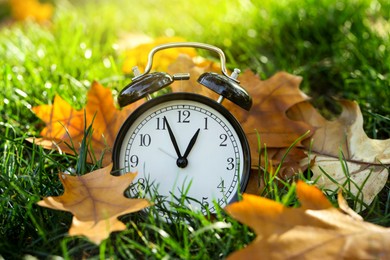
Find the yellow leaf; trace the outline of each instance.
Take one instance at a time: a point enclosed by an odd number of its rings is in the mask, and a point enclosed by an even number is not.
[[[39,1],[35,0],[10,0],[11,12],[13,17],[17,20],[22,20],[31,19],[39,22],[43,22],[50,19],[52,17],[53,11],[53,7],[51,4],[47,3],[40,3]]]
[[[125,73],[131,73],[133,66],[138,66],[142,74],[146,66],[148,59],[149,52],[155,47],[159,45],[174,42],[184,42],[185,40],[179,37],[160,37],[148,43],[143,43],[135,47],[125,50],[125,59],[121,70]],[[169,49],[163,50],[156,53],[153,58],[153,66],[152,70],[162,71],[166,71],[168,67],[180,54],[184,54],[194,58],[197,54],[193,48],[171,48]],[[128,40],[131,41],[131,39]]]
[[[330,203],[326,201],[326,197],[315,187],[299,182],[296,190],[303,207],[295,208],[288,208],[274,201],[254,195],[244,194],[242,201],[231,204],[224,209],[233,217],[252,228],[257,236],[255,240],[245,248],[231,254],[228,259],[386,259],[390,258],[390,229],[359,220],[355,217],[345,213],[336,208],[332,207]]]
[[[71,236],[82,235],[86,236],[93,242],[97,244],[108,237],[111,232],[123,230],[127,227],[116,218],[122,215],[138,211],[151,205],[148,201],[143,199],[131,199],[124,197],[124,192],[128,187],[134,178],[136,174],[125,174],[117,177],[110,175],[112,164],[104,168],[100,169],[82,176],[72,176],[60,172],[59,177],[64,187],[64,194],[56,197],[48,197],[38,202],[38,205],[58,210],[69,211],[74,215],[69,233]]]

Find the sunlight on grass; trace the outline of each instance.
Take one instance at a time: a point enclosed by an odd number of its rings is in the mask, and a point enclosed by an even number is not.
[[[0,207],[1,225],[0,258],[20,258],[27,254],[41,258],[49,258],[56,255],[71,258],[107,258],[115,254],[118,258],[183,258],[214,259],[223,258],[250,243],[256,237],[251,230],[228,216],[220,208],[214,218],[183,208],[180,216],[184,222],[170,224],[158,219],[157,208],[152,208],[149,214],[122,217],[128,225],[128,230],[114,234],[99,247],[91,244],[83,237],[71,238],[66,233],[72,217],[69,213],[50,211],[34,205],[43,196],[60,195],[63,191],[56,174],[77,164],[77,158],[42,149],[23,140],[29,136],[38,136],[43,125],[31,111],[32,106],[52,103],[56,93],[77,109],[84,107],[87,92],[94,80],[98,80],[116,93],[132,80],[122,69],[126,56],[126,51],[137,42],[130,35],[141,35],[151,39],[159,37],[179,37],[188,41],[203,42],[218,46],[226,52],[229,67],[249,68],[265,79],[280,71],[286,71],[303,77],[303,90],[316,100],[316,105],[330,113],[337,112],[329,101],[331,97],[354,99],[361,105],[365,118],[365,129],[372,138],[390,138],[390,2],[383,0],[354,0],[350,1],[326,0],[315,1],[293,0],[276,1],[270,0],[165,1],[161,0],[130,1],[126,0],[104,1],[50,0],[54,7],[52,19],[44,23],[36,23],[30,19],[16,22],[12,20],[10,8],[5,1],[0,1],[0,120]],[[298,203],[293,195],[296,186],[288,182],[277,181],[265,170],[260,172],[267,185],[262,194],[296,207]],[[390,226],[390,186],[389,182],[377,198],[364,212],[365,219],[386,226]],[[303,180],[309,172],[298,175]]]

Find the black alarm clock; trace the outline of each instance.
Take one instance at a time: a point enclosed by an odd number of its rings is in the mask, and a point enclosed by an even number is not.
[[[130,189],[130,196],[147,196],[146,190],[156,193],[168,203],[184,195],[191,199],[191,207],[199,209],[206,205],[210,212],[214,214],[216,205],[223,207],[233,201],[237,200],[238,191],[244,191],[249,178],[251,165],[250,150],[246,136],[240,124],[232,114],[222,104],[225,97],[245,110],[251,109],[252,99],[244,88],[240,86],[237,78],[239,70],[235,69],[231,76],[227,74],[225,56],[222,50],[214,46],[206,44],[193,42],[161,44],[150,51],[145,71],[142,75],[136,66],[133,70],[135,76],[130,84],[121,91],[118,97],[118,102],[121,107],[125,106],[145,97],[147,101],[139,107],[129,116],[120,129],[113,148],[113,160],[114,168],[121,174],[132,172],[138,173]],[[163,49],[189,47],[205,49],[217,53],[220,58],[222,74],[207,72],[201,75],[198,79],[199,87],[207,87],[220,95],[217,101],[198,94],[185,92],[176,92],[162,95],[152,98],[151,94],[169,86],[176,80],[186,80],[191,77],[187,72],[173,75],[163,72],[157,72],[149,73],[152,67],[154,54]]]

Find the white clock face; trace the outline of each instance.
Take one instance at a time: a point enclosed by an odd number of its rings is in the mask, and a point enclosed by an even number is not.
[[[183,194],[198,201],[200,203],[188,202],[192,208],[201,209],[201,204],[209,206],[210,212],[215,212],[214,201],[223,207],[235,197],[238,189],[247,177],[242,175],[248,166],[248,151],[243,151],[245,146],[237,128],[228,119],[215,109],[201,102],[193,100],[169,100],[154,105],[135,114],[130,121],[125,124],[120,134],[121,138],[116,143],[118,153],[114,155],[121,172],[138,172],[130,191],[133,197],[145,193],[145,185],[149,184],[149,190],[156,191],[167,202],[177,202],[174,197],[180,198]]]

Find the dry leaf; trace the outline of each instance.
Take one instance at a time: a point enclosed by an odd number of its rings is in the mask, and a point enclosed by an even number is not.
[[[310,168],[313,174],[312,179],[317,181],[317,185],[323,189],[336,191],[342,186],[346,186],[350,192],[361,199],[364,203],[369,204],[373,201],[374,197],[380,192],[386,183],[389,173],[386,167],[390,165],[390,139],[384,140],[376,140],[368,138],[363,128],[363,118],[361,112],[357,103],[351,101],[343,100],[339,102],[343,108],[342,114],[335,121],[329,121],[324,118],[307,102],[303,102],[292,108],[289,112],[289,116],[294,119],[303,121],[311,125],[317,129],[311,139],[306,139],[303,143],[310,158],[301,160],[302,165],[312,164]]]
[[[235,252],[229,256],[229,259],[343,259],[390,259],[390,229],[359,220],[333,207],[320,190],[299,181],[297,187],[297,194],[302,206],[298,208],[288,208],[279,203],[259,196],[244,194],[242,201],[227,206],[226,211],[236,219],[252,228],[257,236],[253,242],[243,249]]]
[[[228,109],[238,118],[247,134],[251,146],[252,154],[252,158],[256,158],[258,147],[258,140],[256,132],[259,133],[261,145],[265,144],[267,148],[284,148],[288,147],[312,128],[309,124],[302,122],[292,120],[286,116],[286,112],[289,108],[298,103],[308,99],[308,97],[298,88],[302,78],[283,72],[279,72],[270,78],[263,81],[251,71],[247,70],[239,77],[240,83],[249,93],[252,97],[253,103],[252,107],[249,113],[244,110],[232,105],[227,105]]]
[[[126,174],[119,176],[114,176],[110,175],[112,164],[104,168],[100,169],[82,176],[72,176],[60,172],[59,177],[64,187],[64,194],[56,197],[48,197],[38,202],[38,205],[58,210],[69,211],[74,215],[69,233],[72,236],[83,235],[87,237],[94,243],[99,244],[110,235],[111,232],[118,231],[126,229],[126,225],[119,221],[117,218],[122,215],[135,212],[150,206],[150,203],[144,199],[131,199],[124,197],[124,192],[129,186],[136,174]]]
[[[37,0],[10,0],[10,4],[12,16],[17,20],[22,20],[31,19],[39,22],[43,22],[48,20],[52,17],[53,11],[53,6],[49,3],[42,3]]]
[[[45,122],[46,126],[41,132],[42,139],[27,139],[49,149],[58,149],[66,153],[73,154],[73,150],[68,146],[73,144],[75,149],[79,150],[81,142],[84,136],[84,129],[93,123],[92,144],[92,151],[89,151],[88,162],[95,162],[103,156],[103,165],[108,165],[111,161],[111,151],[118,131],[123,122],[133,110],[143,102],[142,100],[132,104],[121,110],[116,109],[112,95],[111,90],[102,86],[99,82],[94,82],[91,87],[88,93],[86,106],[84,110],[75,110],[59,96],[56,96],[53,105],[43,105],[32,108],[33,112],[42,120]]]

